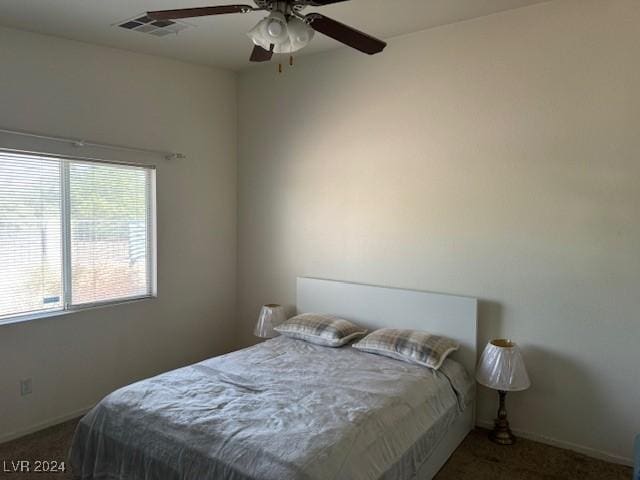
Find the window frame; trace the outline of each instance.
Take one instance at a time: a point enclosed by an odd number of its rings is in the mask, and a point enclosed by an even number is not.
[[[18,313],[0,316],[0,326],[8,324],[25,322],[39,319],[47,318],[101,308],[155,299],[158,297],[157,288],[157,209],[156,186],[156,166],[152,164],[125,162],[92,157],[85,157],[12,149],[0,148],[0,152],[15,155],[20,155],[60,161],[60,166],[61,246],[62,263],[61,267],[62,293],[62,304],[60,308]],[[104,164],[144,169],[147,179],[145,196],[147,200],[147,226],[149,234],[147,238],[148,260],[147,279],[150,294],[138,295],[107,300],[77,304],[72,304],[72,273],[71,238],[70,166],[70,162],[78,162]]]

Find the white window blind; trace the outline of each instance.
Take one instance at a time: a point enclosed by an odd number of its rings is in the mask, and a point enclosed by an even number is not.
[[[155,173],[152,168],[32,155],[0,152],[0,319],[55,310],[67,310],[99,304],[153,296],[155,287],[154,190]]]
[[[61,172],[60,163],[37,158],[25,158],[9,155],[1,155],[0,163],[0,316],[61,308],[63,302],[61,208]]]

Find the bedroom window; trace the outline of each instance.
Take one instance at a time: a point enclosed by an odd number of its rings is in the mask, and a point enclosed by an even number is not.
[[[149,167],[0,151],[0,323],[36,317],[53,312],[69,311],[111,303],[151,297],[155,295],[155,170]]]

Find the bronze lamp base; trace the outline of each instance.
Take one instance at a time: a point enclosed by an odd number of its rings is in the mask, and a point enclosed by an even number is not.
[[[507,418],[507,413],[505,405],[506,391],[498,391],[500,399],[500,402],[498,412],[498,416],[495,420],[494,425],[494,430],[490,432],[489,437],[493,442],[503,445],[510,445],[515,444],[516,438],[511,432]]]

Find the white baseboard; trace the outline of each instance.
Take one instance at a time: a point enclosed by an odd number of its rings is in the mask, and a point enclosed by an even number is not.
[[[530,432],[514,429],[512,429],[513,433],[517,436],[549,445],[580,453],[590,457],[613,463],[629,466],[633,466],[634,462],[633,459],[613,454],[588,447]],[[494,425],[493,421],[477,420],[477,425],[482,428],[493,429]]]
[[[94,406],[93,406],[83,408],[67,414],[34,424],[24,429],[0,435],[0,444],[19,438],[67,421],[84,415]]]

